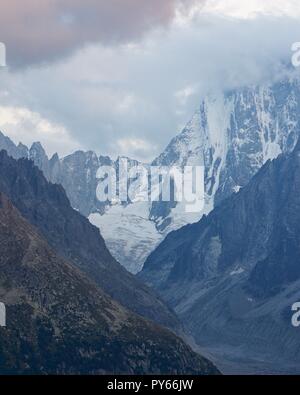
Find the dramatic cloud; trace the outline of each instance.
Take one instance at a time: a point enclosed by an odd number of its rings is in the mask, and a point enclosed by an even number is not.
[[[116,40],[110,45],[113,34],[108,35],[104,44],[96,42],[85,46],[66,58],[37,67],[21,68],[13,70],[0,70],[0,105],[14,113],[19,109],[27,109],[49,122],[47,131],[38,134],[39,124],[36,117],[30,117],[33,130],[32,140],[39,139],[51,153],[56,149],[61,155],[74,148],[72,140],[84,149],[91,149],[99,153],[112,156],[125,155],[146,161],[153,159],[192,116],[202,97],[210,92],[272,81],[281,77],[282,65],[291,65],[291,44],[300,40],[300,6],[292,0],[238,1],[208,0],[183,3],[174,10],[171,6],[160,20],[168,29],[150,29],[147,34],[142,34],[146,29],[131,30],[123,25],[127,39]],[[18,125],[5,123],[4,132],[9,132],[15,140],[23,140],[28,143],[30,139],[29,123],[17,114]],[[64,128],[64,145],[57,137],[58,128]],[[194,5],[188,11],[184,4]],[[16,129],[19,138],[12,134]],[[140,39],[131,40],[134,35]],[[114,14],[121,11],[116,8]],[[167,1],[168,5],[176,3]],[[152,4],[156,1],[146,1]],[[116,15],[110,21],[115,21]],[[109,28],[102,30],[108,32]]]
[[[37,113],[32,112],[25,108],[0,106],[0,130],[2,130],[17,144],[20,142],[30,147],[34,141],[42,141],[47,150],[48,155],[50,156],[59,151],[61,155],[67,155],[81,147],[63,126],[49,122],[48,120],[44,119]]]
[[[248,0],[244,1],[238,0],[206,0],[203,11],[220,16],[221,15],[227,16],[233,18],[246,19],[253,18],[264,15],[266,16],[281,17],[285,16],[293,18],[298,18],[300,15],[300,5],[298,0]]]
[[[6,44],[8,52],[8,60],[10,64],[15,65],[33,64],[39,62],[43,62],[58,58],[71,52],[88,43],[95,42],[108,44],[132,41],[138,39],[146,32],[156,27],[168,25],[176,15],[177,6],[182,6],[187,9],[194,4],[194,0],[83,0],[2,0],[0,8],[0,40]]]

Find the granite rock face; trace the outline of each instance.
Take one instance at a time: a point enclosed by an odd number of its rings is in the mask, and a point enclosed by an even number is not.
[[[167,303],[174,308],[178,315],[187,325],[198,342],[210,351],[218,361],[231,371],[282,373],[299,373],[300,351],[299,329],[292,326],[292,305],[300,300],[300,143],[291,154],[281,154],[277,159],[268,161],[244,188],[221,203],[207,216],[203,217],[198,223],[186,226],[168,235],[166,239],[149,257],[140,276],[145,281],[157,290]]]

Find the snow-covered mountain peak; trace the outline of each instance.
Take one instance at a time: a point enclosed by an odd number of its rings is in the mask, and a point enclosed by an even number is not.
[[[98,225],[113,255],[131,271],[136,272],[140,270],[146,257],[169,232],[189,223],[197,222],[204,213],[210,212],[216,204],[245,186],[267,160],[276,158],[281,152],[290,152],[294,147],[299,136],[300,104],[300,86],[299,79],[285,79],[272,85],[253,86],[226,92],[214,92],[202,100],[188,123],[181,133],[174,137],[164,151],[151,164],[155,166],[171,166],[202,165],[205,170],[205,206],[202,212],[190,214],[185,212],[184,204],[173,202],[123,202],[112,205],[108,202],[99,202],[96,197],[97,179],[96,174],[100,166],[113,166],[118,175],[121,160],[128,160],[128,169],[141,163],[123,156],[115,161],[108,157],[98,156],[92,152],[78,151],[60,160],[56,157],[47,161],[41,150],[33,159],[51,181],[63,185],[73,206]],[[6,149],[11,156],[20,157],[28,155],[28,149],[18,149],[5,135],[0,135],[0,147]],[[133,180],[131,184],[134,190],[135,185]]]

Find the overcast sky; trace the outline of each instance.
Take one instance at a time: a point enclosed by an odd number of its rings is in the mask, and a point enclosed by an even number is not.
[[[93,150],[100,154],[113,156],[125,155],[146,161],[150,160],[162,151],[171,138],[180,131],[198,106],[202,97],[213,90],[226,89],[269,81],[279,78],[283,63],[290,63],[292,42],[300,41],[300,1],[293,0],[109,0],[1,0],[0,13],[0,42],[6,43],[8,68],[0,68],[0,129],[16,142],[22,141],[28,145],[37,140],[42,142],[50,155],[56,151],[63,156],[77,149]]]

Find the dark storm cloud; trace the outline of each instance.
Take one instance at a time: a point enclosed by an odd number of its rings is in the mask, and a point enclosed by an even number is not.
[[[95,42],[110,44],[138,40],[144,33],[158,26],[167,26],[175,16],[176,8],[179,3],[184,7],[188,8],[195,0],[21,0],[2,0],[0,7],[0,40],[6,44],[8,53],[8,61],[13,66],[22,66],[54,60],[66,55],[88,43]]]

